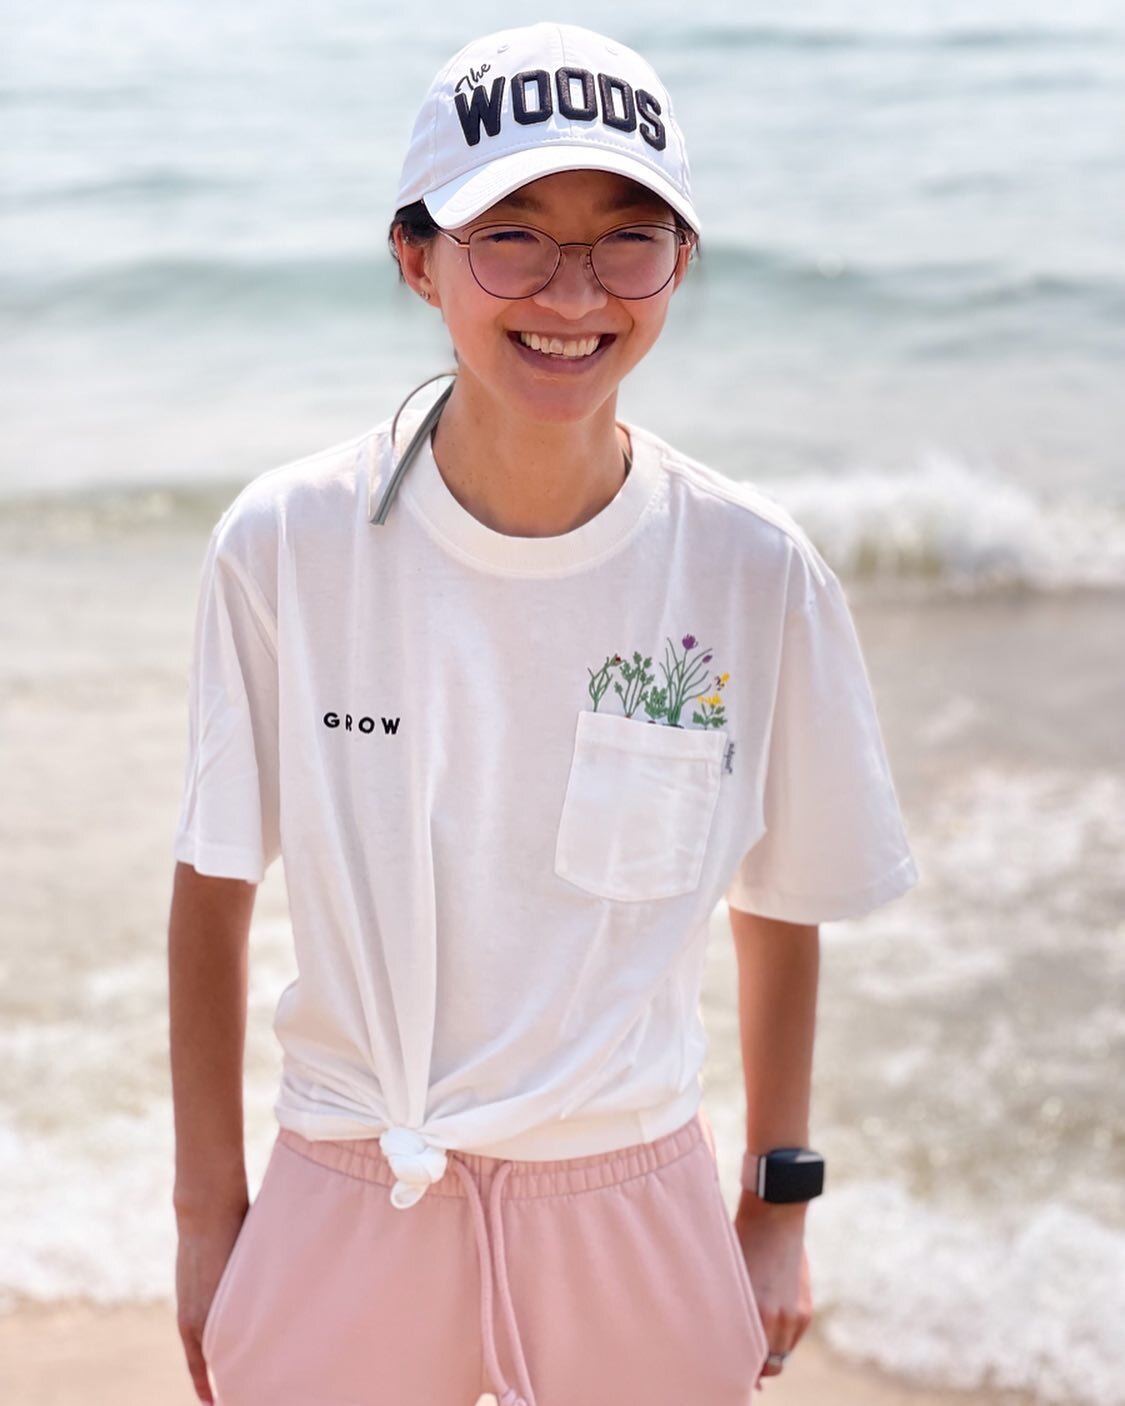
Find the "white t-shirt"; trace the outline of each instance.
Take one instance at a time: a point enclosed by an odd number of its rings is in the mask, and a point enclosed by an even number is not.
[[[442,479],[428,441],[402,480],[384,525],[370,521],[390,471],[389,420],[349,442],[263,473],[241,491],[214,528],[203,571],[190,682],[188,758],[173,854],[202,873],[257,882],[282,853],[299,975],[281,994],[273,1024],[284,1054],[277,1120],[313,1140],[379,1136],[398,1177],[395,1204],[412,1205],[444,1170],[446,1147],[517,1160],[582,1156],[656,1138],[686,1122],[699,1106],[706,1041],[699,1005],[709,917],[718,902],[803,925],[858,916],[904,893],[917,879],[857,636],[840,582],[787,511],[750,485],[732,481],[628,421],[635,462],[614,499],[588,522],[558,537],[513,537],[493,531],[462,507]],[[403,412],[396,439],[399,456],[421,417]]]

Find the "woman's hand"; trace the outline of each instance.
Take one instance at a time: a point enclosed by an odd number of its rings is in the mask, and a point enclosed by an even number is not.
[[[177,1323],[193,1385],[200,1401],[213,1406],[213,1396],[202,1346],[203,1329],[217,1288],[249,1208],[248,1204],[209,1216],[205,1220],[179,1221],[176,1269]]]
[[[791,1352],[804,1334],[812,1318],[811,1280],[804,1243],[806,1203],[765,1203],[751,1193],[743,1193],[734,1222],[771,1352]],[[767,1364],[762,1371],[762,1377],[781,1374],[782,1366]]]

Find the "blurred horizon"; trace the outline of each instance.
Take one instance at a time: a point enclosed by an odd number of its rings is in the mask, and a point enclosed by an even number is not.
[[[686,18],[670,5],[618,8],[613,33],[649,57],[667,84],[687,139],[704,253],[676,294],[662,339],[622,386],[618,410],[735,477],[769,482],[867,473],[911,491],[937,456],[980,487],[1083,513],[1125,510],[1117,387],[1125,344],[1125,16],[1112,4],[951,3],[941,8],[807,2],[784,13],[751,4],[734,19],[719,0],[706,0]],[[7,357],[0,398],[0,505],[41,493],[237,487],[262,470],[350,438],[389,415],[411,388],[449,362],[441,319],[400,286],[384,239],[412,118],[434,71],[471,35],[527,20],[520,7],[487,3],[471,19],[438,4],[422,33],[392,7],[338,0],[326,11],[245,5],[203,14],[179,0],[152,7],[112,0],[94,15],[71,0],[46,8],[12,0],[8,62],[0,81],[9,134],[0,219],[7,255],[0,277],[0,326]],[[604,12],[579,2],[567,19],[599,28]]]

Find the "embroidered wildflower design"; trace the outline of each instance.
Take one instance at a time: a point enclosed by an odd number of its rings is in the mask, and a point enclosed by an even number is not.
[[[652,663],[651,655],[643,659],[638,651],[634,651],[632,663],[619,662],[619,670],[625,682],[625,687],[619,682],[613,683],[614,690],[622,700],[624,716],[632,717],[643,698],[648,687],[655,679],[655,675],[645,672]]]
[[[607,656],[603,664],[596,672],[589,669],[590,679],[588,690],[596,711],[601,700],[609,686],[610,676],[610,671],[621,664],[622,660],[620,655]]]
[[[681,657],[671,639],[667,637],[664,658],[660,666],[664,684],[655,687],[656,674],[649,671],[653,658],[634,651],[630,661],[617,653],[607,657],[597,671],[588,669],[590,680],[588,690],[596,712],[608,689],[614,672],[620,676],[612,680],[614,691],[620,699],[624,717],[632,717],[642,705],[650,722],[664,721],[666,725],[680,727],[682,713],[689,700],[696,700],[699,706],[691,712],[691,722],[700,727],[720,728],[727,724],[721,691],[729,680],[729,673],[715,674],[713,683],[706,687],[708,672],[705,667],[714,656],[708,647],[698,648],[697,638],[689,632],[680,639]]]
[[[726,719],[723,710],[723,700],[719,691],[729,679],[729,673],[724,673],[715,677],[714,693],[707,695],[697,695],[702,708],[692,713],[692,720],[704,727],[720,727],[725,725]]]
[[[663,688],[654,688],[645,696],[645,711],[649,716],[649,720],[655,722],[666,715],[668,692]]]

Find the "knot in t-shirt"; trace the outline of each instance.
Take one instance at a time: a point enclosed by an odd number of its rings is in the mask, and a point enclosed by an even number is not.
[[[414,1205],[424,1196],[430,1185],[442,1177],[446,1169],[446,1150],[433,1144],[415,1129],[401,1126],[391,1126],[379,1136],[380,1145],[397,1179],[389,1197],[396,1208],[403,1209]]]

